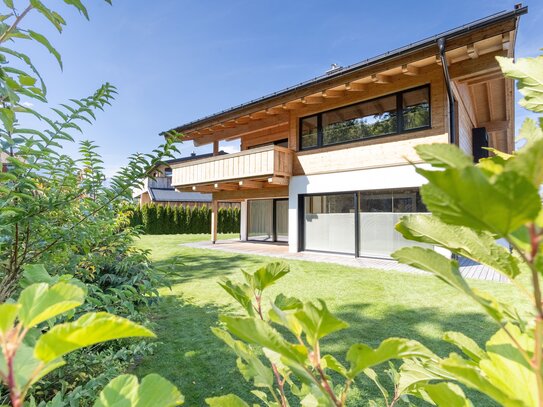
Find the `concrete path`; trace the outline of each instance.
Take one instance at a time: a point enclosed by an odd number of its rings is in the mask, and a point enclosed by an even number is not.
[[[221,251],[234,253],[282,258],[287,259],[339,264],[352,267],[369,268],[421,274],[425,272],[397,262],[393,260],[372,258],[355,257],[350,255],[346,255],[316,252],[306,252],[290,253],[286,244],[279,243],[257,242],[242,242],[236,239],[219,241],[215,245],[208,241],[195,242],[183,244],[185,246],[195,248]],[[462,257],[459,261],[461,274],[466,278],[503,282],[508,282],[508,279],[489,267],[474,262]]]

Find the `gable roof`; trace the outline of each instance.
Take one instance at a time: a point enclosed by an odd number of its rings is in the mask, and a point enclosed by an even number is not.
[[[462,46],[458,43],[454,44],[457,39],[475,31],[510,20],[514,20],[514,28],[516,28],[518,17],[528,12],[527,6],[522,7],[519,3],[513,10],[500,12],[424,39],[390,51],[385,53],[336,70],[332,72],[270,94],[201,118],[176,127],[170,130],[159,133],[167,138],[170,132],[182,132],[209,125],[244,115],[253,113],[289,97],[295,99],[303,96],[315,88],[329,85],[333,86],[341,80],[346,80],[358,72],[374,65],[378,65],[424,49],[435,49],[437,54],[437,40],[441,38],[445,39],[447,45],[452,48]]]

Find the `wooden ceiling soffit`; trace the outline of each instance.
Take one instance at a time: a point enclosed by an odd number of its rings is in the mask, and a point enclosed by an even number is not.
[[[498,56],[506,56],[506,52],[502,50],[497,52],[485,54],[475,59],[471,59],[449,65],[449,70],[450,78],[459,81],[467,80],[476,76],[490,73],[499,70],[499,65],[495,57]]]
[[[288,127],[288,116],[284,114],[281,115],[271,116],[265,119],[250,122],[243,125],[240,125],[234,128],[225,129],[221,131],[217,131],[208,136],[200,137],[193,140],[195,146],[199,146],[208,144],[214,141],[233,139],[248,135],[255,135],[255,133],[264,132],[270,129],[275,129],[283,126]]]

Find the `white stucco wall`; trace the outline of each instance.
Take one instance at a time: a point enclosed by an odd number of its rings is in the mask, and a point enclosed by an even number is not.
[[[243,200],[242,202],[241,200],[240,211],[240,240],[243,241],[247,241],[248,234],[247,223],[247,200]]]
[[[375,168],[362,170],[303,176],[296,176],[291,178],[289,186],[289,252],[296,252],[298,249],[298,195],[319,193],[342,192],[365,190],[417,187],[425,183],[425,179],[415,172],[415,168],[411,165],[403,165],[380,168]],[[429,168],[429,165],[420,165],[420,167]]]

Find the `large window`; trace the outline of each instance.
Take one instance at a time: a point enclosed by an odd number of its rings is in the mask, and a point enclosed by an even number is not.
[[[300,124],[300,145],[302,150],[359,140],[430,127],[430,91],[429,86],[422,87],[367,101],[321,113],[301,119]]]
[[[327,251],[354,254],[355,248],[354,222],[355,204],[353,193],[345,194],[306,196],[304,204],[305,209],[304,218],[305,240],[305,250]]]
[[[423,213],[428,211],[422,202],[418,188],[408,188],[404,189],[376,190],[333,194],[311,195],[304,196],[303,227],[303,250],[325,251],[352,254],[369,257],[390,258],[391,253],[404,246],[415,246],[432,247],[428,245],[406,240],[395,230],[395,226],[403,215],[414,213]]]
[[[403,215],[411,213],[422,213],[427,211],[421,199],[418,189],[397,189],[393,190],[368,191],[359,193],[359,241],[359,256],[376,257],[388,257],[396,250],[405,246],[430,246],[412,241],[407,241],[400,233],[395,230],[395,226]]]

